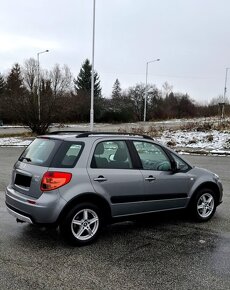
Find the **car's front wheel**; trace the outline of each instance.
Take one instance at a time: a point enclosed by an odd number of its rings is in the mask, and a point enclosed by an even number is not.
[[[214,214],[216,210],[216,194],[210,189],[204,188],[200,190],[199,190],[196,195],[191,205],[192,214],[196,220],[201,222],[208,221]]]
[[[102,216],[99,209],[96,205],[89,203],[81,203],[83,204],[76,205],[65,217],[60,225],[60,230],[65,239],[67,239],[71,244],[81,246],[89,244],[93,242],[97,237],[101,228],[102,224]]]

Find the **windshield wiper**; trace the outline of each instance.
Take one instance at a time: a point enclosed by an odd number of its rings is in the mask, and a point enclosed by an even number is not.
[[[20,160],[20,161],[27,160],[25,161],[30,162],[33,161],[29,158],[25,157],[21,157]]]

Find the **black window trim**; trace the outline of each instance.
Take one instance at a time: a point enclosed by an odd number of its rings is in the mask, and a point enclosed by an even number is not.
[[[183,170],[184,169],[180,169],[176,172],[180,172],[185,173],[191,170],[192,169],[191,165],[190,165],[183,159],[179,156],[173,152],[172,152],[166,148],[165,148],[175,163],[177,161],[175,160],[173,155],[174,155],[179,159],[180,159],[187,165],[187,169]]]
[[[136,141],[140,141],[138,140],[126,140],[127,145],[129,150],[131,159],[133,163],[133,168],[136,169],[143,169],[142,163],[137,151],[133,142]],[[144,140],[140,140],[141,142]],[[150,141],[149,143],[151,143]]]

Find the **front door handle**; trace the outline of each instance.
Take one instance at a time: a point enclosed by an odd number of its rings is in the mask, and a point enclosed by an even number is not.
[[[108,181],[106,180],[108,179],[103,176],[99,176],[96,178],[94,178],[94,181],[102,182],[103,181]]]
[[[150,182],[154,180],[156,180],[156,178],[154,176],[150,175],[150,176],[145,178],[145,181],[149,181]]]

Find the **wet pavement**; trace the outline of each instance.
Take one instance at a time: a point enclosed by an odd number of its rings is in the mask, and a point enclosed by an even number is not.
[[[219,174],[223,181],[225,192],[223,204],[218,207],[216,214],[209,223],[195,223],[189,220],[183,213],[150,215],[147,219],[116,224],[106,228],[96,243],[87,247],[75,248],[68,246],[61,238],[58,231],[39,228],[25,224],[17,224],[14,218],[7,214],[4,204],[4,187],[8,182],[13,163],[23,148],[0,148],[0,284],[0,289],[120,289],[230,289],[230,217],[229,213],[230,203],[230,179],[229,175],[230,157],[185,156],[194,164],[211,170]]]

